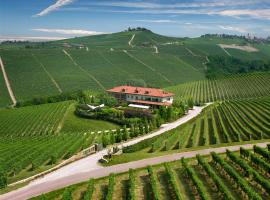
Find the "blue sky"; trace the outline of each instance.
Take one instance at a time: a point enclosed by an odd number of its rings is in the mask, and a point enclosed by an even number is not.
[[[157,33],[165,35],[184,37],[184,36],[195,37],[207,33],[222,33],[244,35],[250,34],[262,37],[270,36],[270,0],[225,0],[221,1],[215,0],[151,0],[144,1],[140,0],[130,0],[126,1],[120,0],[0,0],[0,39],[56,39],[67,38],[77,36],[116,32],[121,31],[129,27],[135,27],[139,26],[148,28]]]

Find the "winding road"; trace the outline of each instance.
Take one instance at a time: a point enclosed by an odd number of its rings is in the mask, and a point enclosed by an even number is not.
[[[88,180],[90,178],[97,178],[109,175],[111,173],[117,173],[126,171],[130,168],[139,168],[164,162],[167,162],[179,159],[183,157],[193,157],[198,154],[206,155],[213,151],[220,153],[224,152],[228,149],[235,151],[239,149],[242,146],[246,148],[252,148],[253,144],[246,144],[244,145],[230,146],[226,147],[212,148],[187,152],[178,153],[157,157],[140,160],[108,167],[103,167],[98,164],[98,160],[107,153],[107,149],[101,151],[80,160],[74,162],[40,178],[31,182],[27,185],[21,188],[11,192],[4,194],[0,196],[0,200],[22,200],[26,199],[57,189],[73,184]],[[189,111],[188,114],[176,121],[168,124],[164,124],[160,129],[152,133],[123,143],[118,146],[127,146],[135,144],[145,139],[153,137],[161,134],[169,130],[173,129],[182,124],[188,121],[196,116],[201,112],[204,107],[194,107],[194,109]],[[259,143],[258,146],[264,147],[268,143]]]

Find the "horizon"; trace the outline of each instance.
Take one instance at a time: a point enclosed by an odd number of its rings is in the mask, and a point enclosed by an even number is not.
[[[0,2],[0,37],[0,41],[13,40],[26,40],[30,41],[55,40],[85,36],[120,32],[130,27],[144,27],[158,34],[176,37],[188,37],[192,38],[207,34],[224,34],[244,36],[248,35],[265,38],[269,37],[270,13],[270,2],[265,0],[240,0],[236,2],[231,0],[218,1],[214,0],[210,0],[206,1],[198,0],[187,1],[173,0],[166,1],[162,0],[150,0],[146,1],[136,0],[131,1],[115,0],[110,1],[106,0],[99,1],[95,0],[90,2],[86,0],[47,0],[40,2],[29,0],[27,3],[17,0]]]

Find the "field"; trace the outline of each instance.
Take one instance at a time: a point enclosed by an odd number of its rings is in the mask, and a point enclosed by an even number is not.
[[[130,159],[134,158],[139,154],[146,157],[150,154],[156,154],[168,151],[197,147],[202,147],[219,144],[226,143],[230,144],[238,142],[238,143],[255,140],[268,139],[270,138],[270,101],[269,97],[264,99],[228,101],[227,102],[215,103],[204,109],[200,115],[183,125],[176,128],[161,135],[144,141],[124,149],[124,154],[120,156],[116,156],[112,159],[114,163],[120,162],[126,159]]]
[[[0,110],[0,166],[1,171],[8,174],[8,181],[11,182],[41,171],[51,167],[62,160],[70,157],[81,149],[89,147],[99,135],[90,133],[104,130],[117,128],[118,126],[108,122],[93,120],[80,119],[74,115],[74,102],[69,101],[66,102],[47,104],[36,106],[32,106],[14,109]]]
[[[248,74],[244,74],[231,76],[221,79],[211,80],[205,80],[186,83],[166,88],[169,91],[175,93],[175,99],[186,99],[192,97],[196,103],[201,103],[218,101],[222,100],[241,99],[245,99],[255,97],[260,97],[269,96],[270,92],[270,73],[252,73]]]
[[[207,38],[197,38],[193,39],[185,38],[175,38],[158,35],[149,31],[132,31],[130,32],[122,32],[105,35],[83,37],[44,43],[29,43],[31,48],[24,48],[22,44],[6,45],[0,45],[0,55],[2,59],[15,96],[18,101],[28,100],[34,97],[56,95],[63,92],[68,92],[78,90],[91,90],[94,92],[100,92],[117,85],[125,84],[146,85],[150,87],[167,87],[188,82],[199,81],[198,83],[208,82],[205,78],[205,71],[207,60],[207,56],[212,55],[228,56],[223,49],[218,46],[218,44],[225,44],[229,45],[233,44],[240,45],[245,41],[241,39]],[[238,58],[251,60],[257,59],[268,60],[268,54],[270,50],[269,45],[253,44],[248,44],[259,50],[258,52],[248,52],[237,49],[227,49],[230,54]],[[0,88],[2,88],[0,95],[0,106],[7,106],[10,102],[1,76],[0,81]],[[79,43],[85,46],[82,49],[76,48]],[[64,49],[63,43],[65,43],[72,46]],[[133,35],[134,38],[130,45],[128,44]]]
[[[136,170],[129,169],[129,172],[118,174],[112,174],[108,177],[104,177],[96,180],[92,179],[90,181],[67,187],[32,199],[75,199],[107,199],[175,199],[179,200],[184,199],[231,199],[259,199],[270,199],[270,176],[269,171],[270,167],[269,162],[270,154],[269,150],[270,146],[266,149],[254,146],[253,150],[248,150],[241,148],[239,152],[235,152],[227,151],[226,154],[219,155],[215,153],[204,157],[197,155],[196,158],[175,161],[169,163],[165,163]]]

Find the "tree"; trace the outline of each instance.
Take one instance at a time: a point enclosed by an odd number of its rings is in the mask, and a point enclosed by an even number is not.
[[[114,144],[115,142],[115,134],[116,133],[112,132],[110,134],[110,144]]]
[[[161,126],[162,122],[160,116],[159,115],[157,116],[155,122],[156,120],[156,127],[159,128]]]
[[[149,132],[149,124],[147,120],[145,120],[144,123],[144,132],[147,133]]]
[[[161,118],[166,120],[167,118],[167,112],[165,107],[164,106],[160,106],[159,110],[159,114]]]
[[[189,99],[188,97],[187,103],[189,108],[192,109],[193,109],[194,103],[193,99],[191,96]]]
[[[127,128],[125,127],[127,126],[124,126],[123,131],[122,139],[126,141],[129,137]]]
[[[173,118],[173,110],[172,106],[170,106],[165,110],[167,111],[166,116],[166,121],[171,121]]]
[[[139,124],[139,134],[142,135],[145,133],[144,130],[143,124]]]
[[[122,134],[120,129],[117,129],[116,138],[116,143],[120,143],[122,140]]]
[[[7,185],[7,178],[6,174],[0,171],[0,189],[5,188]]]
[[[108,141],[107,134],[106,133],[102,133],[102,143],[103,147],[106,147],[109,143],[109,139]]]

